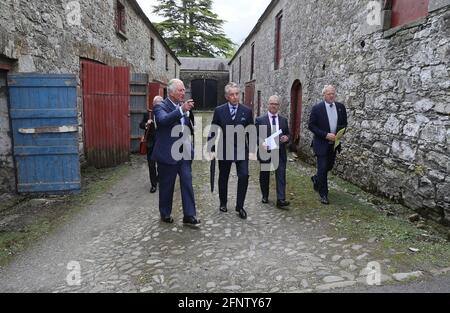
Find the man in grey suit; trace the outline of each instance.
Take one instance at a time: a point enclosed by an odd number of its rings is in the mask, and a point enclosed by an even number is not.
[[[255,123],[257,130],[259,140],[258,159],[260,163],[260,186],[262,194],[262,203],[268,203],[269,190],[270,172],[275,170],[276,178],[277,200],[277,208],[284,209],[290,204],[286,199],[286,177],[287,155],[287,144],[289,141],[289,131],[288,120],[279,114],[280,106],[280,98],[275,95],[269,98],[268,109],[268,113],[257,118]],[[264,140],[280,130],[283,132],[276,139],[276,148],[271,150]]]

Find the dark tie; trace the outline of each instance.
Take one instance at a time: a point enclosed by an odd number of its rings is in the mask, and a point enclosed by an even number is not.
[[[235,106],[231,106],[231,117],[234,122],[236,115],[236,108]]]
[[[274,115],[272,115],[272,134],[276,132],[276,116]]]

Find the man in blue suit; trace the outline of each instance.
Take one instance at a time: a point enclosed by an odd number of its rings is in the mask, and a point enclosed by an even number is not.
[[[208,142],[210,151],[215,152],[219,165],[219,186],[220,212],[227,212],[228,182],[232,164],[236,164],[238,180],[236,206],[236,211],[242,219],[247,219],[247,213],[244,206],[249,180],[249,157],[251,136],[243,131],[248,126],[254,124],[253,115],[250,109],[239,103],[240,95],[240,87],[235,83],[229,83],[225,88],[225,96],[228,102],[216,108],[214,112],[211,131]],[[219,137],[219,143],[216,147],[210,138]],[[255,147],[251,147],[253,153],[256,146],[256,132],[255,135]]]
[[[335,101],[336,97],[336,89],[333,85],[328,85],[322,90],[324,101],[320,102],[313,106],[310,117],[308,128],[314,135],[312,146],[317,159],[317,174],[311,178],[313,184],[314,190],[318,191],[321,199],[321,204],[329,204],[328,195],[328,172],[331,171],[334,165],[337,151],[341,152],[341,144],[334,150],[334,144],[336,140],[336,135],[339,130],[347,127],[347,115],[345,106],[341,103]]]
[[[168,223],[173,223],[173,218],[171,217],[174,188],[177,174],[180,178],[180,184],[182,196],[182,202],[184,217],[182,223],[197,226],[200,222],[196,217],[196,210],[192,180],[192,169],[193,149],[191,135],[193,132],[193,126],[189,117],[194,106],[193,100],[184,101],[185,91],[185,87],[182,81],[177,79],[172,79],[168,85],[168,98],[154,108],[154,113],[157,127],[155,139],[155,145],[153,150],[152,159],[157,161],[158,166],[160,190],[159,195],[159,208],[162,221]]]
[[[258,159],[260,163],[260,186],[262,194],[262,203],[268,203],[269,190],[270,172],[275,169],[276,180],[277,200],[276,206],[282,210],[291,204],[286,199],[286,178],[287,156],[287,144],[289,141],[289,131],[288,120],[279,114],[280,104],[280,98],[275,95],[269,98],[268,113],[256,118],[256,124],[260,146],[258,153]],[[277,148],[270,151],[264,140],[280,130],[283,132],[276,139]]]

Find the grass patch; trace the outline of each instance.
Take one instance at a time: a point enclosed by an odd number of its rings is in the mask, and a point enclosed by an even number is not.
[[[33,243],[43,238],[48,234],[52,232],[58,227],[66,223],[88,205],[92,203],[99,196],[105,193],[111,186],[128,173],[130,165],[122,165],[115,168],[105,169],[86,168],[82,170],[82,189],[80,193],[76,194],[56,196],[40,196],[38,201],[33,201],[30,197],[27,201],[23,201],[16,206],[10,207],[1,212],[0,221],[13,217],[9,222],[0,225],[0,266],[4,266],[8,264],[14,256],[23,251]]]
[[[316,217],[320,219],[326,235],[333,237],[343,237],[348,238],[348,243],[367,243],[369,239],[376,238],[374,253],[378,259],[391,259],[393,270],[416,269],[428,270],[432,268],[450,266],[450,243],[446,240],[445,235],[448,229],[431,221],[426,221],[426,229],[419,229],[412,223],[407,220],[407,215],[415,212],[398,204],[393,203],[386,199],[369,194],[355,186],[338,178],[333,177],[329,196],[331,204],[327,206],[320,204],[318,194],[313,190],[311,180],[303,167],[310,167],[299,162],[289,168],[287,175],[288,187],[287,191],[300,216]],[[417,248],[419,252],[412,252],[408,248]]]

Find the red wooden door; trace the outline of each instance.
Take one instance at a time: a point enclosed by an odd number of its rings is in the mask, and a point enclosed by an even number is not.
[[[129,68],[125,67],[111,67],[83,60],[81,63],[82,67],[82,84],[83,102],[84,134],[85,154],[88,164],[92,165],[98,168],[111,167],[129,161],[130,145],[129,135],[130,131],[129,103],[130,99],[130,90],[129,92],[130,79]]]
[[[244,104],[252,110],[252,112],[257,112],[257,110],[255,110],[255,100],[254,102],[255,94],[255,82],[253,81],[254,82],[250,82],[245,85],[245,95]]]
[[[149,98],[148,109],[149,107],[152,111],[153,109],[153,101],[154,97],[159,96],[163,97],[163,99],[165,95],[164,94],[165,85],[160,84],[162,83],[155,82],[151,82],[153,83],[149,83],[148,87],[149,93]]]
[[[296,80],[293,85],[291,91],[291,134],[292,142],[291,149],[296,152],[300,139],[301,122],[302,102],[302,86],[300,81]]]

